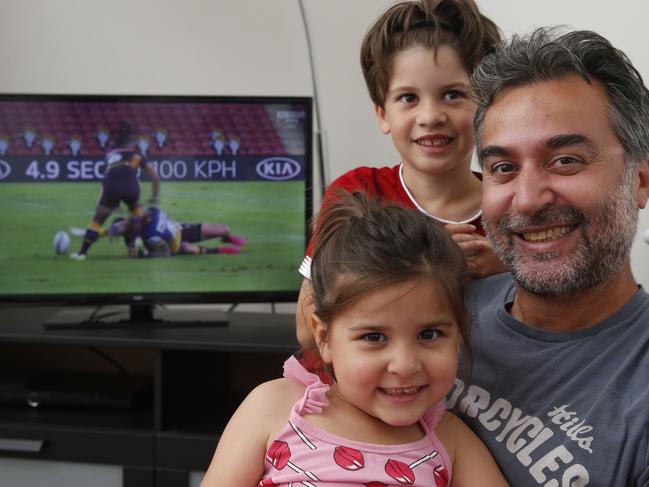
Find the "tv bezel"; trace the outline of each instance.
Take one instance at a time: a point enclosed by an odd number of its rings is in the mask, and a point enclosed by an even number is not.
[[[18,305],[51,306],[79,306],[92,307],[126,305],[132,308],[152,307],[159,305],[274,303],[294,302],[298,299],[299,285],[297,290],[285,291],[236,291],[232,292],[214,291],[159,293],[155,292],[131,293],[82,293],[0,294],[0,306]],[[311,222],[313,215],[313,109],[313,96],[273,95],[250,95],[136,94],[96,94],[0,93],[0,102],[9,101],[35,101],[96,102],[109,101],[119,103],[139,102],[143,103],[168,102],[255,104],[302,104],[305,108],[304,128],[305,132],[305,169],[304,180],[305,192],[304,196],[305,212],[305,251],[311,235]],[[297,276],[300,262],[298,260],[295,271]]]

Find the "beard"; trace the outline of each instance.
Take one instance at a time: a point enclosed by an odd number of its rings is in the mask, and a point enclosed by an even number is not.
[[[511,212],[496,221],[483,216],[483,226],[496,254],[510,271],[516,284],[522,289],[537,295],[548,296],[560,296],[573,295],[585,290],[604,285],[613,278],[628,261],[637,225],[638,209],[633,196],[631,181],[626,181],[596,209],[588,215],[570,205],[559,205],[545,208],[532,216]],[[516,248],[513,237],[516,229],[544,225],[570,225],[582,230],[576,249],[569,255],[564,255],[560,252],[524,252]]]

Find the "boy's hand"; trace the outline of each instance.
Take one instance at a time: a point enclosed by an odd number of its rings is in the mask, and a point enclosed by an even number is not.
[[[467,261],[467,269],[470,277],[476,279],[508,271],[495,254],[489,240],[476,232],[476,226],[469,224],[448,224],[445,227],[462,250]]]

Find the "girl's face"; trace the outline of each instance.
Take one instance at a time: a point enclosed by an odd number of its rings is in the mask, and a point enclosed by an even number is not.
[[[375,107],[380,127],[385,134],[391,134],[394,145],[403,159],[406,171],[411,173],[411,177],[441,175],[454,171],[466,171],[469,167],[474,146],[472,122],[476,107],[469,95],[469,75],[455,50],[447,46],[440,46],[437,50],[416,46],[397,53],[392,62],[391,78],[385,98],[384,107]]]
[[[455,316],[445,294],[433,279],[417,279],[387,286],[368,293],[333,319],[328,330],[321,322],[316,325],[316,336],[323,360],[333,365],[336,381],[333,390],[343,403],[359,409],[389,425],[404,426],[416,423],[428,409],[444,398],[450,389],[456,376],[460,338]]]

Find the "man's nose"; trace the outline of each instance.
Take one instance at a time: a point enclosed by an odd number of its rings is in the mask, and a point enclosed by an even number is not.
[[[522,167],[514,182],[514,190],[515,192],[512,203],[514,209],[523,214],[531,216],[535,214],[540,210],[552,204],[555,200],[555,193],[551,183],[551,177],[541,169],[534,165],[530,164]]]

